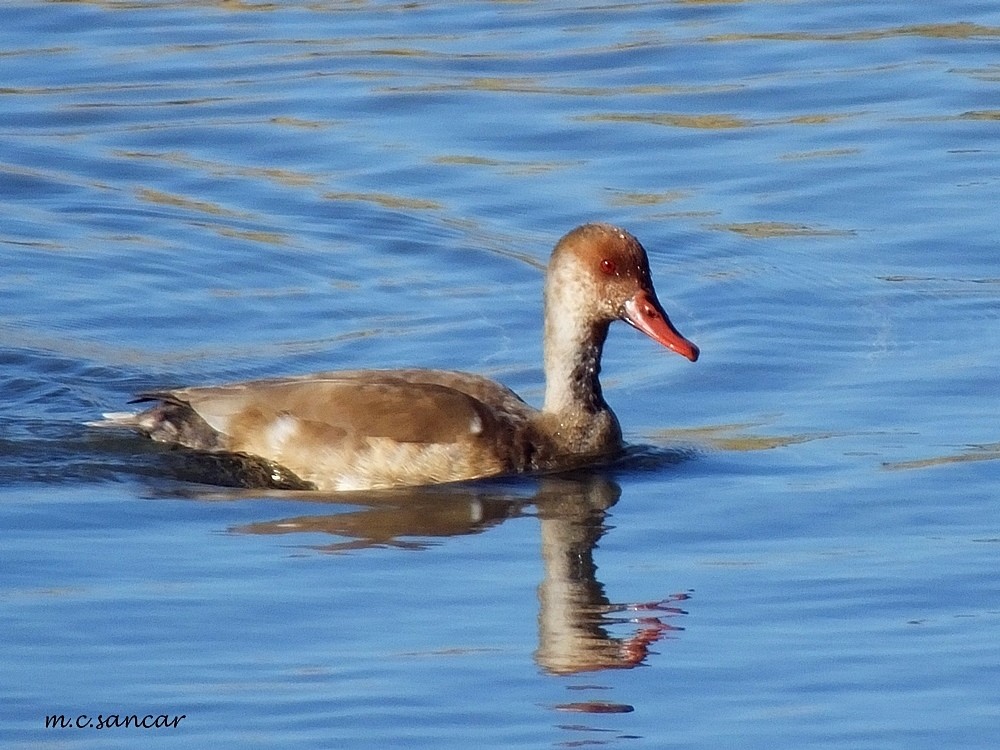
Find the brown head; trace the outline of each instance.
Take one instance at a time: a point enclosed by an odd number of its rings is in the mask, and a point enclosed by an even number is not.
[[[598,323],[607,324],[614,320],[623,320],[656,341],[693,362],[698,359],[699,349],[676,330],[658,300],[652,282],[646,252],[637,239],[625,230],[608,224],[594,223],[580,226],[566,234],[556,245],[549,264],[546,295],[549,304],[573,305],[586,307],[581,313]]]

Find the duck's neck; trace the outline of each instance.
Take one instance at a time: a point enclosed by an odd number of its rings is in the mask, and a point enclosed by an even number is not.
[[[549,414],[583,417],[609,411],[603,398],[599,378],[601,357],[609,326],[608,322],[596,323],[584,320],[577,310],[564,307],[554,309],[550,299],[546,305],[544,353],[546,384],[543,411]]]
[[[549,436],[553,453],[559,456],[607,454],[620,449],[622,444],[621,430],[616,418],[604,400],[599,380],[602,353],[610,323],[595,314],[599,292],[574,265],[559,262],[558,249],[549,268],[545,287],[544,360],[546,383],[545,397],[538,427]]]

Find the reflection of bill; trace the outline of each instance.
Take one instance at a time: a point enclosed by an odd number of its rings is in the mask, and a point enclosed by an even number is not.
[[[373,547],[426,548],[434,538],[479,533],[510,518],[528,516],[533,505],[540,523],[544,576],[539,586],[539,645],[534,657],[540,668],[551,674],[567,674],[617,668],[631,668],[644,662],[653,644],[679,629],[666,621],[686,613],[679,606],[689,595],[681,593],[650,604],[617,604],[610,602],[596,576],[593,551],[605,531],[606,511],[620,499],[619,485],[598,474],[582,474],[571,477],[541,477],[534,497],[525,497],[523,482],[514,491],[499,484],[424,488],[379,494],[329,493],[295,493],[295,499],[323,503],[362,505],[363,509],[258,522],[234,528],[234,532],[255,534],[324,533],[347,539],[314,547],[324,552],[341,553]]]

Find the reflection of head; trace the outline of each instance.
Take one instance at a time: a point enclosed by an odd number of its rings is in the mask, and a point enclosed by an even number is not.
[[[593,560],[593,551],[606,528],[604,522],[607,509],[617,501],[621,490],[610,481],[580,483],[575,491],[549,494],[538,503],[545,575],[538,589],[539,603],[539,645],[535,657],[539,667],[552,674],[568,674],[614,668],[630,668],[645,661],[650,645],[675,628],[662,622],[660,617],[683,612],[664,603],[644,606],[644,615],[637,620],[616,614],[633,607],[611,604],[596,576],[597,568]],[[610,634],[608,628],[616,623],[631,623],[630,628],[638,627],[638,632],[629,637],[617,638]]]

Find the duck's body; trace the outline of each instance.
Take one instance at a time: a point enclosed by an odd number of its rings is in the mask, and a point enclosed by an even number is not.
[[[544,413],[533,409],[507,388],[484,377],[457,372],[415,369],[390,371],[368,370],[321,373],[298,378],[281,378],[202,388],[190,388],[143,394],[141,398],[160,401],[156,407],[130,418],[132,424],[155,440],[202,450],[256,455],[280,465],[305,482],[323,490],[354,490],[448,482],[494,475],[564,468],[621,449],[621,434],[614,416],[608,410],[599,428],[596,424],[569,444],[555,438],[558,429]]]
[[[620,318],[694,362],[699,350],[673,329],[653,292],[645,251],[632,235],[609,225],[591,224],[577,228],[557,243],[548,270],[545,292],[545,404],[536,411],[505,386],[478,375],[425,369],[346,371],[145,393],[138,400],[160,402],[140,415],[111,415],[106,423],[131,427],[156,440],[205,451],[252,455],[278,465],[320,490],[356,490],[449,482],[496,475],[569,468],[614,455],[623,448],[620,424],[603,398],[598,378],[601,354],[610,323]]]

